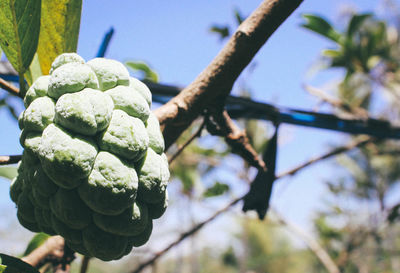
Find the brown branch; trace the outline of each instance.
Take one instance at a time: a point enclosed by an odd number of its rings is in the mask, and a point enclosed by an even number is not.
[[[273,208],[270,209],[273,211],[275,217],[277,218],[278,222],[285,226],[294,233],[302,240],[306,243],[308,247],[315,255],[325,267],[329,273],[341,273],[338,267],[329,255],[321,245],[313,238],[302,229],[293,223],[284,218]]]
[[[332,150],[324,154],[311,159],[309,161],[305,162],[294,168],[278,176],[277,178],[280,178],[284,176],[293,175],[297,173],[297,172],[310,165],[321,161],[322,160],[326,159],[344,152],[348,151],[357,147],[360,147],[365,145],[368,143],[372,142],[374,139],[370,137],[360,137],[360,138],[346,145],[335,148]]]
[[[247,193],[242,196],[235,199],[203,221],[195,225],[187,231],[181,234],[178,238],[163,249],[153,255],[153,256],[139,264],[131,273],[138,273],[148,266],[155,262],[164,255],[171,249],[177,245],[188,237],[194,234],[201,229],[201,228],[215,219],[220,215],[225,212],[231,207],[235,205],[240,201],[244,199]],[[312,159],[295,167],[290,170],[278,175],[276,179],[277,180],[286,176],[293,175],[302,169],[326,159],[339,154],[361,146],[367,144],[373,140],[370,138],[364,138],[363,140],[355,141],[347,145],[342,146],[335,149],[318,157]]]
[[[7,156],[0,156],[0,165],[6,165],[18,163],[21,160],[22,156],[20,155],[11,155]]]
[[[157,109],[155,113],[159,120],[162,127],[167,149],[178,138],[201,113],[213,103],[218,103],[223,105],[226,97],[229,93],[235,81],[242,71],[250,62],[261,47],[274,32],[299,5],[304,0],[264,0],[260,5],[238,28],[226,45],[202,73],[187,87],[175,97],[166,104]]]
[[[7,91],[13,95],[20,97],[19,89],[14,86],[0,77],[0,87],[5,90]]]
[[[202,131],[205,126],[207,118],[205,116],[202,123],[198,129],[183,145],[178,148],[178,151],[169,158],[168,163],[171,164],[183,151],[194,139],[201,136]]]
[[[213,135],[221,136],[225,138],[225,140],[232,149],[232,152],[239,155],[251,165],[261,170],[266,171],[266,166],[265,162],[261,159],[257,153],[251,145],[245,131],[240,129],[233,121],[230,117],[226,110],[220,112],[212,112],[207,126],[208,131]]]
[[[342,110],[347,113],[348,116],[349,114],[349,118],[366,120],[370,117],[369,116],[368,112],[364,109],[360,107],[355,107],[348,104],[327,94],[321,90],[317,88],[308,85],[304,85],[303,87],[306,91],[312,95],[319,97],[322,101],[326,102],[335,107]]]

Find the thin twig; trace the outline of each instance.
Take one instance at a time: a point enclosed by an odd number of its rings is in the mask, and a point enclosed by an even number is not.
[[[246,197],[247,193],[242,196],[235,199],[228,203],[226,206],[219,210],[203,221],[195,225],[187,231],[183,233],[174,241],[160,251],[155,253],[153,256],[139,264],[131,273],[138,273],[142,271],[142,270],[156,261],[170,250],[188,237],[195,233],[199,230],[204,226],[212,221],[235,205],[240,201]],[[347,145],[336,148],[331,151],[310,160],[295,167],[290,170],[278,175],[276,179],[282,178],[286,176],[293,175],[302,169],[326,159],[339,154],[364,145],[372,141],[372,138],[364,138],[363,140],[355,141]]]
[[[294,233],[302,240],[306,243],[309,248],[316,256],[322,263],[329,273],[341,273],[338,267],[329,255],[321,245],[311,236],[298,226],[290,222],[277,212],[277,210],[272,207],[269,209],[271,209],[278,221],[280,223],[285,226]]]
[[[11,84],[0,77],[0,87],[5,90],[12,94],[13,95],[20,97],[19,89]]]
[[[373,141],[374,139],[370,137],[360,137],[360,138],[346,145],[335,148],[332,150],[324,154],[311,159],[288,171],[283,173],[276,178],[278,178],[285,177],[283,176],[293,175],[304,168],[312,164],[339,154],[364,145]]]
[[[171,156],[168,160],[169,164],[171,164],[183,151],[194,139],[201,136],[202,131],[204,128],[205,127],[207,118],[205,116],[202,123],[198,129],[183,145],[179,147],[176,153]]]
[[[346,112],[349,117],[352,118],[366,120],[370,117],[369,116],[368,112],[364,109],[360,107],[358,107],[352,106],[340,100],[335,98],[324,92],[324,91],[312,86],[308,85],[303,85],[303,88],[312,95],[319,97],[322,101],[329,103],[329,104]]]
[[[8,155],[4,156],[0,156],[0,165],[6,165],[18,163],[21,160],[22,156],[20,155]]]

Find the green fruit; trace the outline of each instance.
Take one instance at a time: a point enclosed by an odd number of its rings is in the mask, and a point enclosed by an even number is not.
[[[108,232],[124,236],[131,236],[138,235],[144,231],[146,227],[148,220],[148,209],[146,205],[142,203],[135,203],[120,214],[115,216],[109,216],[96,213],[93,217],[94,223],[101,229]]]
[[[145,84],[129,76],[127,69],[117,61],[101,58],[94,59],[86,63],[80,56],[74,53],[65,53],[55,58],[50,71],[50,75],[39,77],[28,90],[24,99],[26,110],[22,112],[19,118],[19,126],[21,130],[20,143],[25,148],[18,170],[18,174],[10,188],[11,199],[17,204],[17,216],[22,226],[34,232],[42,231],[52,235],[58,234],[64,237],[68,246],[79,253],[107,261],[120,258],[130,253],[133,247],[142,245],[149,240],[152,230],[152,220],[161,216],[165,211],[168,201],[166,188],[169,177],[168,164],[164,151],[164,141],[157,118],[150,112],[152,94]]]

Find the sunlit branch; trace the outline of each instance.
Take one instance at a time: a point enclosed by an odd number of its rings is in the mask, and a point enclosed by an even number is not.
[[[7,91],[13,95],[20,97],[19,89],[11,84],[0,77],[0,88],[1,88]]]
[[[3,156],[0,156],[0,165],[6,165],[18,163],[21,159],[22,156],[20,155],[7,155]]]

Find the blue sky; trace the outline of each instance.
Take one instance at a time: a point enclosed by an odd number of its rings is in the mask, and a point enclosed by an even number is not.
[[[207,65],[223,46],[217,37],[208,31],[212,24],[227,24],[234,25],[233,11],[236,7],[246,16],[262,1],[249,0],[187,1],[176,0],[164,1],[159,0],[131,1],[86,0],[83,5],[78,53],[87,60],[95,56],[105,32],[114,27],[115,33],[108,49],[106,57],[121,61],[136,60],[146,61],[159,73],[162,83],[184,86],[190,83]],[[359,11],[370,11],[375,9],[380,1],[373,0],[353,1],[305,0],[298,10],[280,27],[256,56],[257,67],[251,75],[246,77],[255,100],[304,109],[312,109],[317,101],[301,89],[302,83],[308,82],[318,86],[341,76],[340,71],[318,73],[313,79],[306,79],[306,73],[317,58],[320,50],[331,45],[327,41],[299,27],[302,13],[318,13],[339,24],[337,17],[340,7],[350,3],[357,7]],[[329,164],[322,163],[303,172],[291,179],[286,179],[278,183],[272,202],[286,217],[303,226],[307,224],[313,211],[320,206],[324,191],[323,181],[334,176],[334,172]],[[342,142],[346,134],[287,125],[281,127],[280,146],[278,154],[278,173],[325,151],[335,144]],[[1,109],[0,116],[1,127],[0,134],[1,143],[0,154],[20,154],[22,150],[18,142],[19,130],[16,124],[5,111]],[[0,208],[9,208],[13,205],[8,197],[8,183],[0,180]]]

